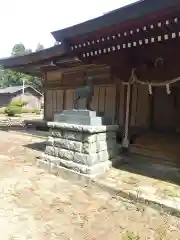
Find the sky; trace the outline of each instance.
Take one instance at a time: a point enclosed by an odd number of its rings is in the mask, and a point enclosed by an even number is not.
[[[55,41],[50,33],[53,31],[65,28],[76,24],[99,16],[107,12],[128,4],[135,2],[135,0],[89,0],[91,1],[83,0],[13,0],[0,0],[0,58],[6,57],[10,56],[12,48],[14,44],[22,42],[26,48],[30,48],[34,51],[39,43],[43,44],[45,48],[53,46]]]

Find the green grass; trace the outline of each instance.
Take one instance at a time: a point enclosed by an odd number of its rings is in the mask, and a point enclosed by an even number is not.
[[[136,233],[135,232],[127,231],[123,236],[122,240],[140,240],[140,236]]]

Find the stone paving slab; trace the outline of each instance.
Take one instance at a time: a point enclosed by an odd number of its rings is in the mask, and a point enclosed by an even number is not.
[[[111,193],[137,202],[141,202],[145,204],[149,205],[155,208],[166,211],[179,216],[180,214],[180,185],[178,185],[156,179],[136,174],[126,171],[118,169],[113,168],[109,170],[107,174],[102,177],[93,178],[91,179],[82,174],[77,176],[73,171],[65,171],[67,170],[62,168],[56,172],[55,170],[56,174],[61,175],[66,178],[71,178],[74,180],[78,179],[78,181],[87,184],[95,184],[99,187],[106,190],[111,192]],[[38,139],[38,136],[32,138]]]
[[[180,217],[180,196],[179,198],[180,190],[180,186],[175,185],[161,181],[138,175],[115,169],[110,169],[104,176],[99,178],[92,176],[92,178],[88,176],[81,174],[77,174],[76,172],[68,170],[66,168],[54,166],[50,169],[48,164],[45,162],[40,160],[37,165],[42,168],[47,170],[52,174],[62,177],[67,180],[67,179],[75,181],[80,184],[94,185],[106,191],[111,193],[112,195],[119,196],[123,198],[127,199],[136,203],[141,203],[164,212]]]
[[[129,199],[133,199],[134,201],[143,203],[151,206],[156,208],[163,209],[167,212],[180,216],[180,186],[144,176],[127,172],[122,170],[112,168],[107,174],[107,175],[102,178],[94,179],[98,186],[99,186],[121,196]]]

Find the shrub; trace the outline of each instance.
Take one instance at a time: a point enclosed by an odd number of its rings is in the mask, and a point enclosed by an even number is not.
[[[40,109],[26,108],[22,108],[22,113],[34,113],[38,115],[40,114]]]
[[[10,104],[6,107],[5,112],[8,116],[14,116],[18,114],[21,114],[21,107]]]
[[[139,235],[133,232],[127,231],[123,236],[123,240],[140,240],[140,239]]]
[[[5,112],[5,108],[1,107],[3,108],[0,108],[0,114],[4,114]]]
[[[21,100],[12,100],[10,104],[11,105],[15,106],[22,107],[28,104],[26,103],[28,102]]]
[[[35,115],[40,115],[40,109],[33,109],[33,113],[37,114]]]
[[[13,116],[18,115],[22,113],[22,107],[27,104],[25,101],[19,100],[12,100],[10,104],[5,108],[5,113],[9,116]]]
[[[33,113],[33,109],[29,108],[22,108],[22,113]]]

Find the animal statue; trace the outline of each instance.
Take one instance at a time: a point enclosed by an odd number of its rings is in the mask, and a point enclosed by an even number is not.
[[[77,109],[78,109],[78,103],[80,99],[85,99],[85,107],[87,110],[91,110],[90,106],[91,104],[92,99],[94,91],[94,85],[93,87],[92,77],[88,77],[85,81],[86,84],[87,85],[81,88],[77,88],[75,92],[74,108]]]

